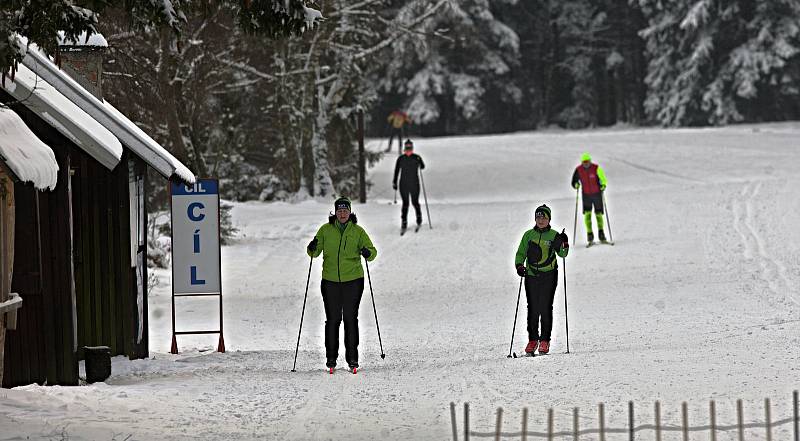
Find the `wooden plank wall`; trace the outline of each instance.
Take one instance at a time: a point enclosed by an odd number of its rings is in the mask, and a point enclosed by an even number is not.
[[[37,192],[29,185],[15,183],[15,194],[17,209],[14,273],[11,290],[19,293],[24,299],[24,306],[19,312],[17,330],[6,335],[3,387],[10,387],[32,383],[68,385],[78,385],[78,360],[74,351],[73,316],[73,304],[70,283],[69,191],[66,184],[69,171],[69,158],[65,150],[55,149],[56,157],[59,167],[58,185],[53,192]]]
[[[75,256],[76,292],[78,308],[78,337],[79,355],[83,357],[82,346],[108,345],[112,355],[126,355],[133,358],[136,354],[132,323],[137,319],[131,312],[135,307],[131,290],[130,230],[129,225],[128,170],[126,157],[110,174],[106,169],[86,155],[81,153],[75,167],[73,178],[73,206],[76,217],[82,220],[74,225],[75,239]]]

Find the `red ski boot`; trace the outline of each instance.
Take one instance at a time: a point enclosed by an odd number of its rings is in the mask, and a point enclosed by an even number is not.
[[[533,354],[536,350],[538,345],[539,345],[539,341],[537,340],[530,340],[525,349],[525,353],[529,354]]]
[[[539,344],[539,353],[542,354],[547,354],[549,351],[549,343],[551,343],[547,340],[541,340]]]

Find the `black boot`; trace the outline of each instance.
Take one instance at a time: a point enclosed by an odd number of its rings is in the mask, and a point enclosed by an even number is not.
[[[587,233],[587,240],[590,244],[591,243],[594,241],[594,235],[591,231]]]
[[[604,233],[604,230],[600,229],[599,231],[598,229],[598,237],[600,241],[600,242],[605,243],[607,242],[607,240]]]

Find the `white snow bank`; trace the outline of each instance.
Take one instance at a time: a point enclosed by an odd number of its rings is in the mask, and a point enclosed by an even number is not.
[[[103,35],[99,33],[94,33],[90,36],[87,37],[87,33],[83,32],[78,36],[77,41],[70,39],[65,39],[64,31],[58,31],[58,38],[59,46],[85,46],[104,47],[108,47],[107,41]]]
[[[20,65],[13,81],[7,81],[3,88],[17,100],[39,116],[104,166],[110,170],[114,169],[120,160],[123,149],[119,140],[109,131],[33,71],[24,65]]]
[[[16,113],[9,109],[0,107],[0,155],[18,178],[23,181],[33,183],[37,189],[56,189],[58,166],[53,151],[45,144],[30,130]]]

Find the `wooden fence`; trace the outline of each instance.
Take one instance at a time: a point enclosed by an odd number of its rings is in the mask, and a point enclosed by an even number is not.
[[[478,432],[470,429],[470,410],[469,403],[464,403],[463,420],[463,431],[459,431],[455,403],[451,402],[450,407],[453,440],[458,441],[461,432],[465,441],[469,441],[471,437],[478,438],[493,438],[497,441],[504,439],[519,439],[524,441],[530,438],[543,438],[551,441],[557,438],[565,438],[577,441],[584,435],[598,435],[599,441],[606,441],[606,434],[627,434],[630,441],[634,441],[638,432],[652,432],[656,441],[661,441],[664,432],[682,432],[682,441],[688,441],[690,432],[705,432],[711,441],[716,441],[718,432],[731,432],[735,430],[738,441],[745,441],[745,429],[763,430],[764,440],[773,441],[772,433],[774,428],[793,423],[793,441],[800,441],[800,418],[798,414],[798,391],[793,391],[793,416],[772,421],[770,398],[764,399],[764,422],[745,422],[742,399],[736,401],[736,424],[718,424],[715,401],[710,401],[709,408],[708,424],[693,426],[689,424],[689,415],[687,402],[683,402],[681,408],[681,425],[662,424],[662,409],[659,401],[655,401],[653,422],[636,425],[633,401],[628,402],[628,423],[626,428],[606,427],[605,404],[599,403],[597,413],[597,427],[580,428],[579,408],[574,408],[572,414],[572,427],[568,430],[556,430],[554,423],[554,413],[551,407],[547,414],[547,425],[544,431],[533,431],[528,429],[528,408],[522,409],[521,430],[512,432],[503,431],[503,420],[504,412],[502,407],[497,409],[495,421],[495,430],[491,432]]]

